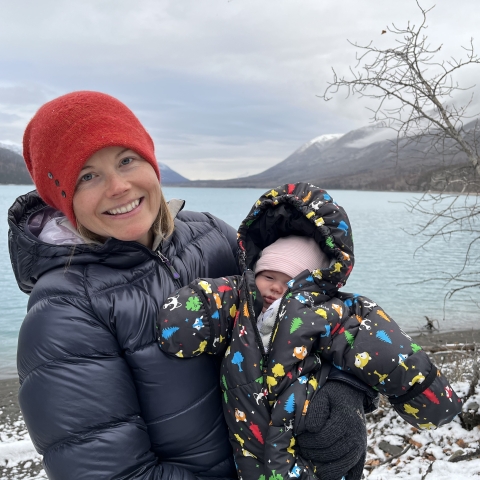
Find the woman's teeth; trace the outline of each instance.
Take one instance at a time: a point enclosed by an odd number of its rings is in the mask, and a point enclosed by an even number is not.
[[[110,210],[107,211],[108,214],[114,215],[127,213],[131,211],[139,205],[140,201],[140,199],[138,199],[133,201],[129,204],[121,207]]]

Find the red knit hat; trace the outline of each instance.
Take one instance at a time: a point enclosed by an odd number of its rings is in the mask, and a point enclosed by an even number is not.
[[[114,97],[102,93],[89,91],[79,91],[64,95],[47,103],[40,108],[26,128],[23,140],[23,155],[28,169],[40,196],[48,204],[63,212],[76,227],[76,220],[73,210],[73,197],[78,176],[85,162],[96,152],[106,147],[117,146],[131,149],[152,165],[159,179],[160,174],[154,152],[154,145],[150,136],[130,109]]]

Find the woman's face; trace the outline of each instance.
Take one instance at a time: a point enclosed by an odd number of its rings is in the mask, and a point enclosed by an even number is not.
[[[73,208],[78,222],[89,230],[105,238],[112,237],[125,241],[136,241],[150,248],[153,241],[153,235],[151,228],[159,212],[161,195],[159,182],[155,172],[150,164],[133,151],[122,147],[106,147],[93,154],[85,163],[79,175],[73,200]]]

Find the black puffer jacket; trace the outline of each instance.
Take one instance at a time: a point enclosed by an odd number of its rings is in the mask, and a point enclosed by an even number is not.
[[[102,247],[53,245],[39,241],[31,219],[40,227],[55,212],[43,203],[35,191],[18,198],[9,211],[9,245],[12,264],[20,289],[30,295],[27,314],[20,331],[18,349],[19,401],[31,438],[38,452],[44,455],[45,469],[50,479],[148,479],[193,480],[197,478],[237,478],[222,412],[218,364],[215,358],[204,356],[186,361],[166,356],[156,344],[155,320],[168,293],[198,277],[237,274],[235,231],[211,215],[192,212],[180,212],[175,221],[175,232],[161,247],[162,256],[135,242],[122,242],[111,238]],[[176,280],[172,268],[181,275]]]

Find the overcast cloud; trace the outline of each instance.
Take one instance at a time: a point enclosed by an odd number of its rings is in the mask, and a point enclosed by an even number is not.
[[[328,103],[318,98],[331,78],[331,67],[342,73],[355,63],[355,52],[346,39],[365,44],[373,40],[380,47],[392,46],[393,36],[380,31],[393,22],[402,27],[409,20],[419,24],[420,17],[414,0],[345,0],[341,2],[314,0],[86,0],[79,2],[56,0],[0,0],[0,140],[20,144],[24,128],[35,111],[46,101],[67,92],[83,89],[103,91],[121,99],[138,115],[155,140],[158,159],[189,179],[228,178],[257,173],[281,161],[304,143],[322,134],[341,133],[368,124],[369,114],[360,100],[338,96]],[[432,45],[443,43],[442,55],[458,54],[472,36],[480,51],[480,38],[475,38],[479,29],[480,11],[477,0],[458,0],[454,2],[440,1],[429,17],[429,34]],[[468,85],[474,83],[480,69],[472,67],[460,81]]]

